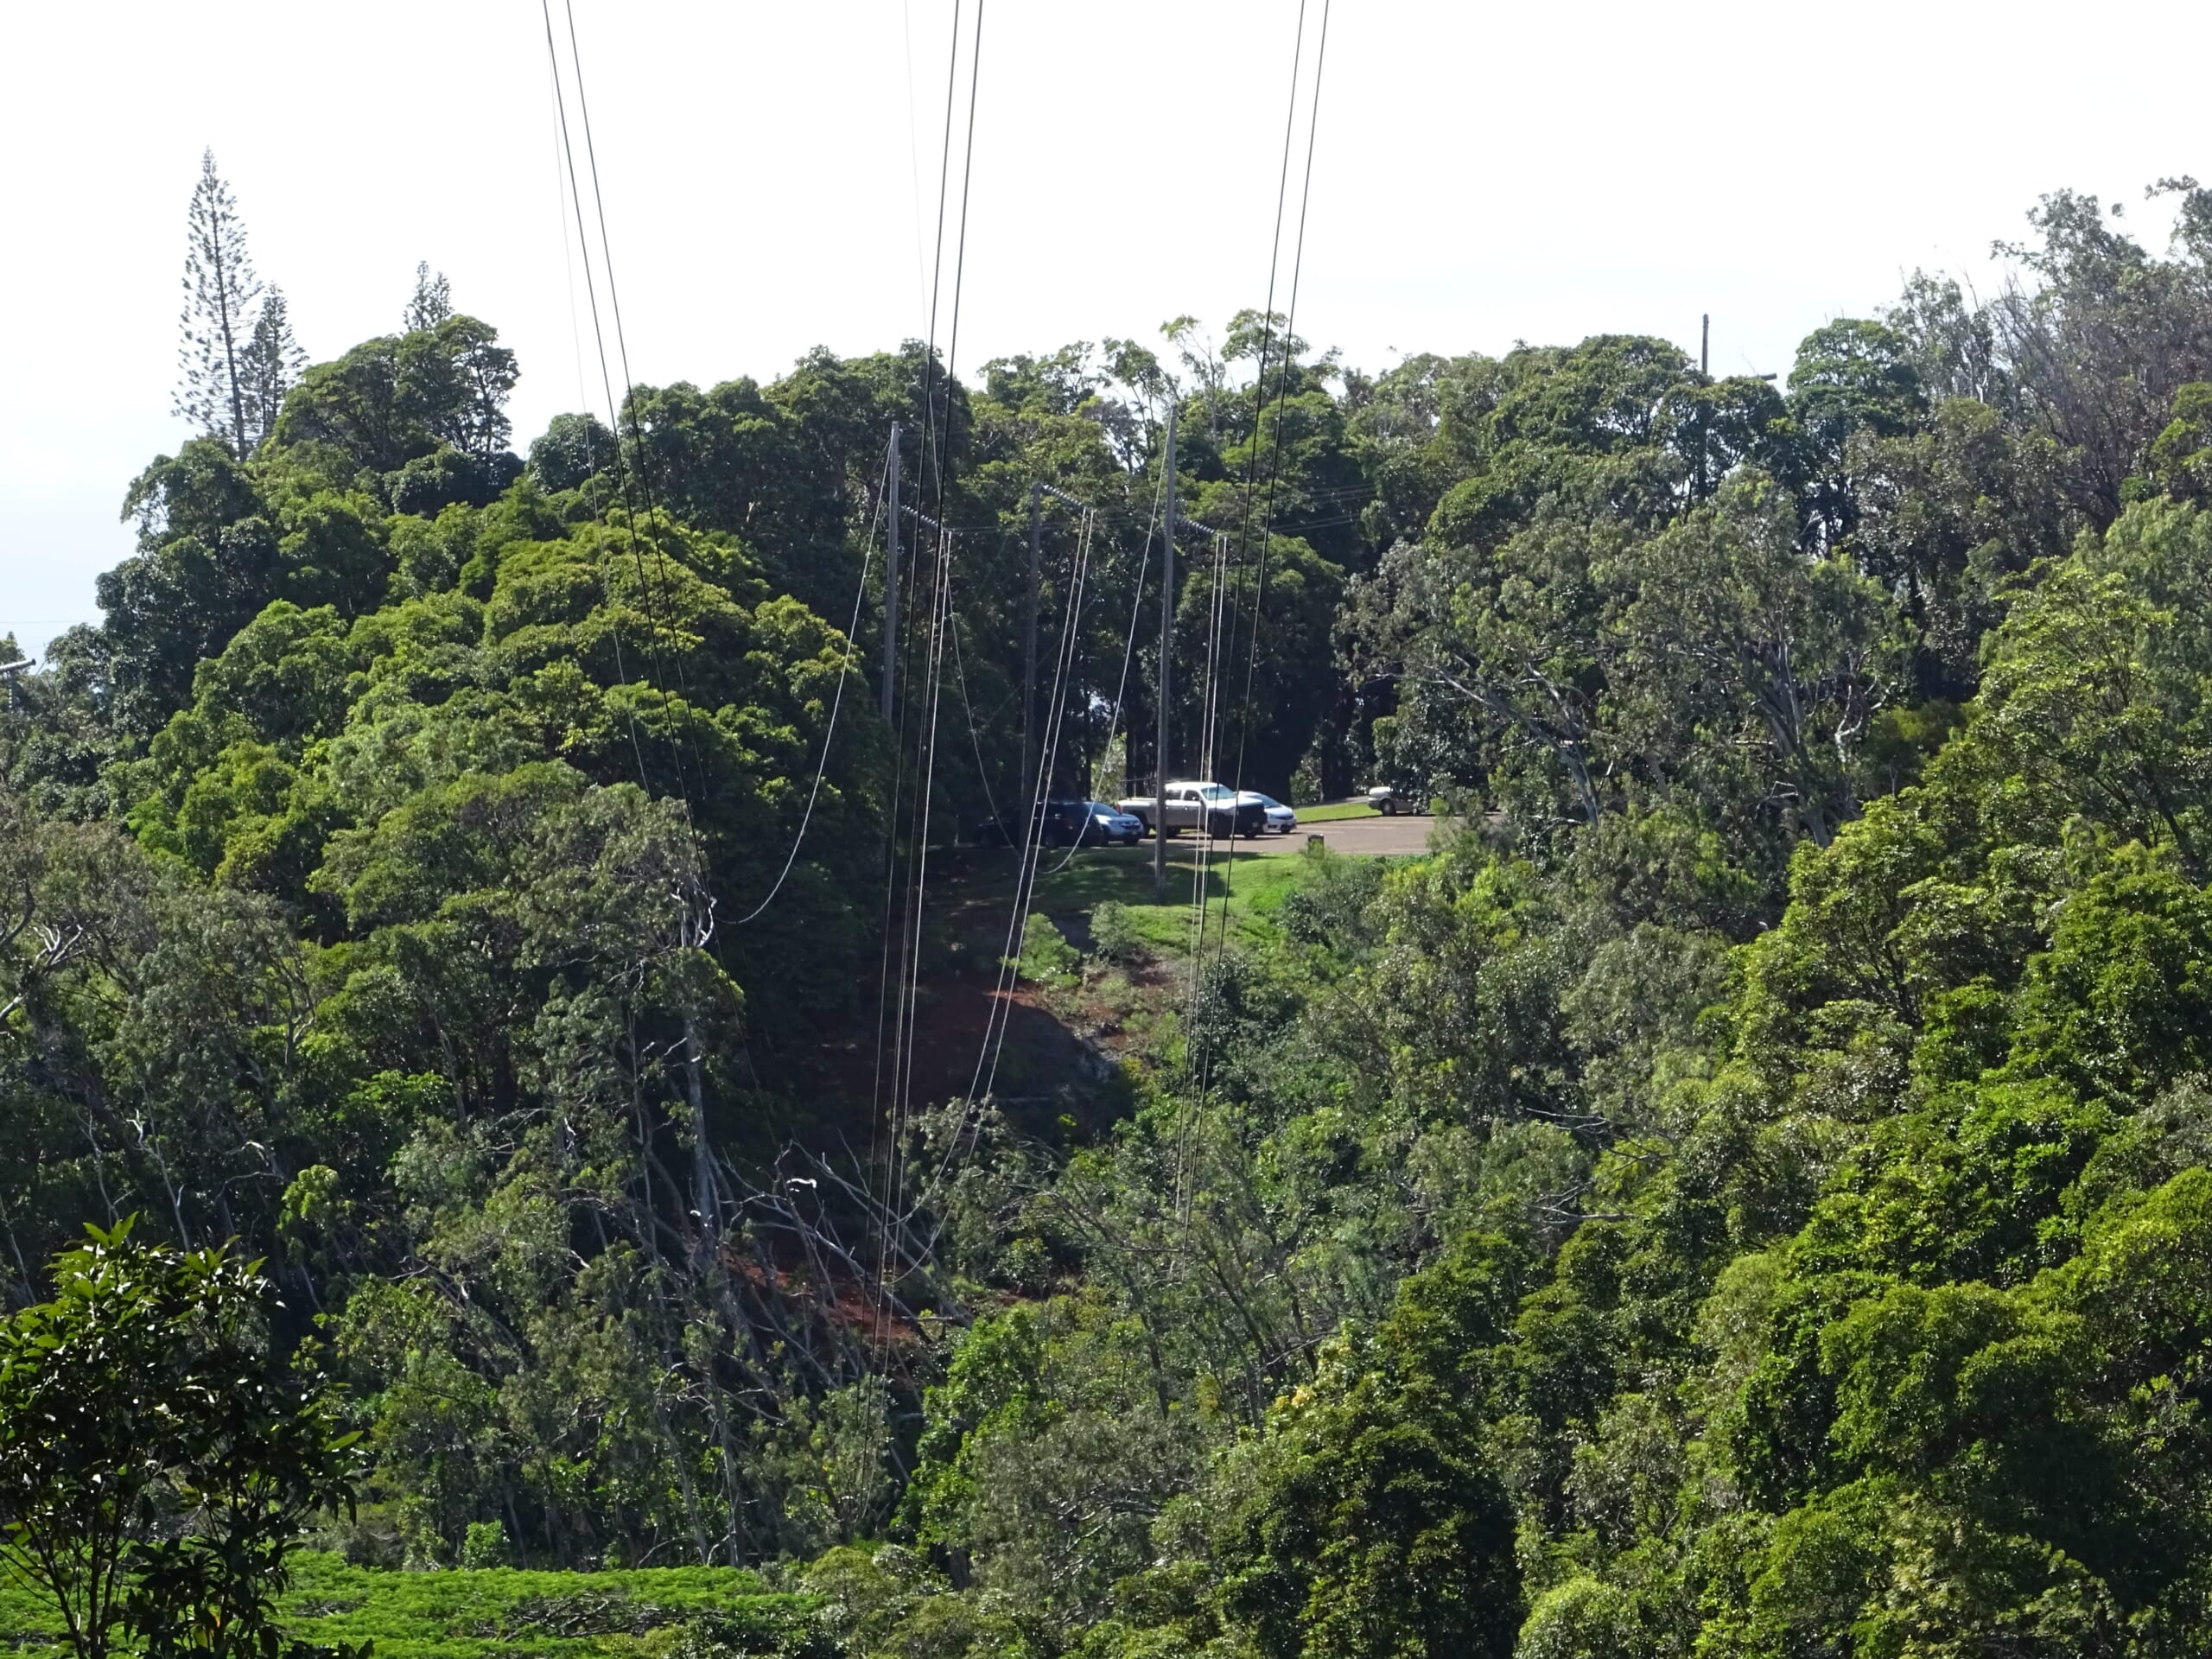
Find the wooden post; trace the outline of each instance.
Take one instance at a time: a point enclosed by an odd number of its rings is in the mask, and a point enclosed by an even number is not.
[[[1176,410],[1171,395],[1167,413],[1163,480],[1165,506],[1155,753],[1155,811],[1154,868],[1156,888],[1164,892],[1166,884],[1166,789],[1168,778],[1173,624],[1175,607],[1174,559],[1176,511]]]

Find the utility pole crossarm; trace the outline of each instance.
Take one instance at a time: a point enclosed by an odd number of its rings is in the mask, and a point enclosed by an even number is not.
[[[6,709],[12,714],[16,709],[16,689],[20,675],[36,666],[35,660],[29,658],[23,658],[9,663],[0,664],[0,677],[4,677],[7,688]]]

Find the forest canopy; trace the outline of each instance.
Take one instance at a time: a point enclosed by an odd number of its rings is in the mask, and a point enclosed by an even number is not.
[[[1601,1658],[2199,1654],[2212,1635],[2212,194],[2177,180],[2174,244],[2148,251],[2094,198],[2046,197],[1993,300],[1917,275],[1893,304],[1814,329],[1781,381],[1708,376],[1672,343],[1624,334],[1356,370],[1262,312],[996,360],[959,379],[928,346],[803,359],[774,381],[646,386],[520,443],[505,410],[523,365],[423,267],[402,330],[308,365],[257,283],[249,377],[187,351],[188,441],[127,485],[137,550],[99,580],[101,613],[19,679],[0,753],[0,1276],[17,1320],[52,1320],[57,1281],[130,1236],[262,1297],[254,1355],[310,1366],[319,1457],[346,1416],[354,1504],[317,1485],[316,1542],[372,1567],[746,1566],[793,1599],[748,1653]],[[1155,611],[1168,411],[1182,514],[1223,534],[1179,543],[1166,725],[1171,760],[1306,806],[1381,782],[1446,809],[1421,858],[1294,858],[1202,923],[1082,850],[1029,902],[1017,854],[974,845],[1038,794],[1111,797],[1149,784],[1160,676],[1139,627]],[[906,586],[898,681],[882,685],[892,425]],[[1044,671],[1024,690],[1032,556]],[[207,247],[234,232],[210,158]]]

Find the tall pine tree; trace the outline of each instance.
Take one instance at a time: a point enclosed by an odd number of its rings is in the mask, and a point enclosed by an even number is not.
[[[442,271],[433,275],[425,261],[418,262],[415,292],[403,312],[404,326],[410,333],[434,329],[454,315],[448,279]]]
[[[203,153],[203,173],[192,197],[188,226],[188,252],[183,283],[185,302],[181,320],[180,376],[173,410],[210,435],[226,439],[240,457],[250,453],[247,374],[255,306],[264,291],[247,253],[245,232],[228,186],[219,178],[211,149]]]
[[[289,326],[287,302],[281,288],[272,283],[268,288],[244,355],[242,373],[246,442],[255,449],[272,433],[286,393],[296,380],[307,360]]]

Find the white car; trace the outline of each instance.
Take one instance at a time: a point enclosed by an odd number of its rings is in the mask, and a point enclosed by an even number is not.
[[[1239,792],[1237,798],[1239,805],[1257,804],[1264,810],[1267,827],[1270,831],[1287,835],[1296,829],[1298,821],[1294,810],[1264,794],[1256,791],[1244,791]]]

